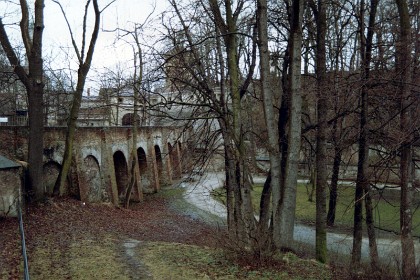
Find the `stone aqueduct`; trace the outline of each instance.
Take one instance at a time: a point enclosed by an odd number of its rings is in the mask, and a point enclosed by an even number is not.
[[[132,165],[130,156],[133,146],[133,135],[131,127],[79,127],[76,132],[72,166],[66,189],[66,194],[76,197],[85,202],[111,202],[118,205],[124,195]],[[138,131],[136,148],[138,159],[138,168],[134,171],[139,173],[138,187],[132,190],[132,200],[141,200],[144,192],[155,192],[163,185],[169,184],[182,176],[181,154],[183,149],[180,129],[175,127],[157,127],[140,127]],[[46,193],[52,193],[55,180],[57,176],[64,152],[66,127],[46,127],[44,137],[44,167],[44,185]],[[3,155],[13,159],[25,160],[27,156],[27,143],[28,127],[23,127],[0,126],[0,150]]]

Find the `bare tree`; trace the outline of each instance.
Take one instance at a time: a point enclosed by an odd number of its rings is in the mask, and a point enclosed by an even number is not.
[[[97,0],[87,0],[85,6],[85,12],[83,18],[83,32],[81,49],[79,50],[65,12],[59,1],[52,0],[59,5],[67,24],[70,34],[73,47],[79,64],[78,69],[77,83],[68,120],[67,127],[65,148],[62,165],[54,189],[54,193],[62,195],[64,193],[66,181],[71,167],[74,141],[74,137],[77,121],[87,75],[90,69],[95,47],[99,32],[100,24],[100,18],[102,10],[100,10]],[[89,7],[92,2],[94,13],[94,25],[89,45],[87,47],[86,42],[87,22]],[[105,8],[114,2],[115,0],[109,3]]]
[[[133,124],[133,135],[131,155],[130,154],[131,162],[130,181],[126,191],[125,200],[124,204],[127,209],[129,207],[130,199],[133,188],[135,188],[139,191],[141,191],[139,184],[139,176],[142,176],[139,173],[139,164],[137,154],[137,137],[138,129],[140,118],[138,114],[139,110],[138,104],[140,97],[140,91],[142,86],[143,74],[143,54],[142,49],[139,38],[139,32],[142,26],[135,25],[134,30],[135,31],[128,33],[131,34],[134,40],[133,52],[134,56],[133,63],[134,63],[133,84],[134,93],[133,96],[133,109],[134,113]]]
[[[40,0],[36,0],[33,18],[34,19],[33,28],[31,31],[30,18],[31,18],[27,1],[20,0],[21,14],[20,30],[21,36],[25,49],[25,55],[28,61],[28,65],[24,65],[16,53],[16,49],[12,45],[2,19],[0,17],[0,41],[14,72],[25,86],[28,97],[29,123],[29,143],[28,152],[29,174],[29,189],[33,192],[31,195],[35,201],[41,200],[44,195],[44,190],[42,177],[43,155],[43,124],[44,120],[43,113],[43,96],[44,92],[43,69],[43,62],[42,45],[44,25],[44,1]]]
[[[370,9],[367,36],[365,36],[364,16],[365,4],[364,0],[360,4],[360,23],[359,30],[361,42],[361,79],[362,84],[361,93],[361,107],[359,119],[360,123],[360,130],[358,142],[359,146],[358,159],[358,169],[356,182],[355,201],[354,224],[352,259],[352,266],[356,269],[360,265],[361,255],[362,233],[362,214],[363,200],[365,201],[366,217],[366,222],[368,231],[371,262],[373,269],[378,269],[378,256],[373,217],[373,210],[368,171],[369,173],[369,148],[368,112],[369,108],[368,99],[368,90],[367,86],[370,76],[370,67],[372,55],[373,40],[376,11],[379,1],[377,0],[372,0],[370,4]]]
[[[200,150],[207,154],[213,152],[220,153],[223,147],[225,158],[226,185],[227,191],[228,227],[233,241],[242,248],[254,245],[256,222],[251,201],[251,189],[250,172],[247,159],[247,145],[245,141],[250,133],[247,129],[244,110],[247,96],[247,90],[252,80],[256,59],[256,34],[254,14],[246,14],[245,5],[247,1],[236,2],[227,0],[218,5],[218,1],[209,1],[205,3],[198,1],[189,1],[186,8],[176,1],[171,1],[173,19],[178,19],[165,23],[171,48],[164,54],[165,64],[162,68],[168,76],[169,83],[165,86],[173,92],[178,92],[171,96],[172,104],[178,108],[178,115],[168,114],[171,119],[183,119],[186,130],[193,130],[195,139],[192,146],[196,150]],[[196,20],[196,13],[205,13],[211,21]],[[250,42],[250,48],[248,48],[245,42]],[[205,135],[205,139],[200,138]]]
[[[317,6],[317,10],[314,11],[317,27],[317,35],[316,40],[317,44],[316,55],[316,64],[317,90],[317,97],[318,101],[317,105],[318,121],[318,127],[316,141],[316,249],[315,247],[317,261],[326,262],[327,257],[326,226],[326,199],[327,177],[327,170],[325,160],[327,157],[327,124],[328,98],[325,93],[327,88],[326,63],[326,32],[327,28],[326,15],[326,1],[322,0],[318,0]]]
[[[245,161],[246,149],[242,129],[243,125],[242,122],[241,101],[245,94],[252,75],[252,67],[247,79],[241,84],[241,80],[238,62],[238,45],[237,24],[238,18],[246,1],[239,1],[234,8],[234,1],[227,0],[223,1],[224,14],[221,9],[216,0],[209,1],[210,9],[215,21],[215,23],[223,38],[226,49],[227,65],[229,76],[229,96],[231,100],[229,111],[231,117],[227,116],[221,124],[222,133],[225,144],[226,163],[228,196],[234,197],[233,209],[228,208],[228,212],[233,213],[235,223],[230,225],[231,231],[237,239],[241,241],[245,246],[249,246],[256,227],[250,193],[251,185],[249,179],[250,174]]]
[[[268,137],[268,151],[270,162],[270,169],[269,180],[265,186],[261,199],[260,206],[259,233],[262,244],[271,241],[271,235],[268,228],[270,215],[269,214],[271,191],[273,189],[280,190],[281,174],[281,167],[279,146],[278,142],[279,138],[274,101],[274,90],[271,85],[270,80],[270,56],[268,46],[268,15],[267,0],[259,0],[257,8],[258,42],[260,57],[261,91],[263,99],[264,116]]]
[[[400,186],[401,190],[400,209],[400,222],[401,234],[402,256],[402,277],[405,279],[416,279],[415,253],[412,232],[412,211],[413,189],[413,177],[412,160],[413,153],[412,146],[413,142],[412,123],[412,109],[413,99],[410,85],[412,77],[412,50],[410,17],[407,0],[396,0],[399,17],[399,38],[397,42],[397,68],[398,82],[400,97],[400,127],[402,138],[400,149],[401,156],[400,163]]]
[[[297,173],[301,139],[301,109],[302,105],[301,90],[301,56],[302,34],[302,25],[304,5],[304,1],[298,0],[293,0],[289,8],[290,18],[290,32],[288,36],[288,50],[290,58],[288,71],[289,75],[284,76],[288,72],[283,72],[283,78],[288,80],[285,85],[287,100],[282,96],[282,105],[287,101],[288,113],[288,123],[287,131],[279,131],[279,136],[284,138],[279,140],[279,144],[283,154],[282,165],[284,166],[283,175],[283,184],[277,193],[273,191],[273,225],[274,243],[278,248],[283,247],[289,248],[293,242],[293,237],[295,218],[296,201]],[[287,149],[281,148],[285,139]],[[283,118],[280,114],[279,119]]]

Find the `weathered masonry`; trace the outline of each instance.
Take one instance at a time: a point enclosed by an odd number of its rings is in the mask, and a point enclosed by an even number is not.
[[[21,180],[22,176],[22,167],[21,165],[6,158],[0,155],[0,216],[12,216],[16,217],[18,215],[17,208],[17,201],[20,195]]]
[[[72,166],[65,191],[67,195],[74,196],[85,202],[111,202],[117,205],[123,196],[127,186],[132,163],[130,156],[133,146],[133,136],[131,127],[79,127],[76,131]],[[136,171],[139,175],[138,188],[133,189],[132,196],[133,200],[141,200],[144,192],[155,192],[163,185],[171,184],[173,180],[181,177],[182,173],[181,155],[183,150],[180,129],[176,127],[164,127],[139,127],[136,146],[139,167]],[[46,127],[44,137],[43,169],[44,175],[44,188],[46,193],[52,194],[55,181],[58,175],[64,152],[66,127]],[[0,126],[0,154],[10,158],[25,161],[27,157],[28,127]]]

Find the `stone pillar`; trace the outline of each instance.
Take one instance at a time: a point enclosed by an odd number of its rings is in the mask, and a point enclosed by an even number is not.
[[[133,187],[131,195],[131,200],[134,201],[138,202],[143,200],[143,194],[141,180],[137,155],[137,143],[133,143],[133,130],[129,129],[128,130],[127,141],[129,142],[127,143],[128,149],[128,164],[129,182],[131,181],[131,177],[130,179],[132,169],[134,168],[135,178],[138,178],[137,179]],[[133,147],[135,144],[135,159],[131,158],[133,157]],[[137,138],[139,137],[137,134]]]
[[[103,129],[101,136],[102,139],[101,144],[101,157],[102,155],[101,163],[101,167],[102,181],[106,189],[111,196],[110,201],[115,205],[119,205],[118,191],[115,173],[115,169],[113,159],[112,149],[110,145],[107,144],[107,130]]]
[[[148,145],[147,150],[147,176],[150,180],[150,186],[154,192],[157,192],[160,188],[160,179],[158,175],[158,170],[156,160],[156,156],[154,146],[153,139],[149,139],[148,143],[146,144]]]
[[[172,179],[174,178],[173,175],[174,177],[172,166],[173,168],[173,159],[171,151],[169,148],[169,144],[166,144],[165,147],[165,151],[164,155],[165,161],[164,159],[165,165],[166,165],[164,169],[165,171],[163,175],[165,178],[165,182],[167,185],[172,184]]]
[[[179,146],[178,142],[175,142],[174,147],[172,147],[172,153],[174,154],[173,158],[174,157],[175,164],[174,165],[174,172],[177,179],[178,177],[178,179],[182,177],[182,170],[181,155],[181,151],[179,150]]]
[[[71,179],[72,188],[76,188],[75,184],[76,184],[79,191],[80,200],[83,202],[89,202],[89,198],[88,195],[89,191],[89,187],[86,183],[85,176],[86,170],[85,172],[82,170],[83,166],[83,161],[82,156],[78,153],[74,153],[72,160],[72,165],[70,173],[69,171],[69,176]]]

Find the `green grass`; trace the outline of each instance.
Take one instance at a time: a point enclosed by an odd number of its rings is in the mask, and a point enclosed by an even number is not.
[[[388,231],[399,232],[399,192],[395,190],[387,190],[385,194],[386,200],[377,193],[373,195],[374,214],[375,226]],[[353,224],[354,202],[354,187],[341,185],[338,189],[338,197],[337,201],[335,225],[341,228],[352,228]],[[308,191],[310,191],[310,186],[307,187],[305,184],[298,184],[297,190],[296,213],[296,218],[300,221],[307,223],[315,223],[315,193],[312,202],[308,200]],[[420,209],[414,210],[412,223],[413,227],[413,235],[420,236]],[[254,208],[258,213],[260,196],[263,187],[257,184],[252,191],[252,199]],[[212,194],[215,198],[223,202],[225,201],[224,189],[220,188],[215,190]],[[327,199],[327,208],[328,206],[328,197]],[[419,207],[418,201],[416,206]]]
[[[259,268],[238,265],[235,261],[234,257],[224,250],[205,247],[201,247],[177,243],[155,242],[142,242],[140,246],[136,247],[135,252],[132,256],[136,263],[141,263],[144,270],[155,279],[180,279],[184,280],[207,279],[249,279],[253,280],[262,279],[332,279],[331,272],[329,267],[310,260],[304,260],[291,253],[277,255],[277,266],[270,268]],[[46,245],[35,249],[31,257],[30,275],[32,279],[132,279],[126,267],[126,260],[121,258],[121,248],[112,240],[106,237],[98,241],[87,239],[74,241],[64,248]]]
[[[68,246],[59,247],[46,243],[42,246],[36,247],[30,256],[30,268],[29,272],[32,279],[130,279],[124,274],[125,270],[124,264],[118,255],[118,249],[113,241],[106,237],[99,240],[88,239],[70,241]]]
[[[278,256],[278,267],[271,269],[258,269],[251,267],[241,267],[222,250],[218,249],[206,248],[182,244],[157,242],[152,242],[145,245],[138,249],[144,263],[155,279],[249,279],[331,279],[331,273],[328,267],[310,260],[303,260],[290,253]]]

